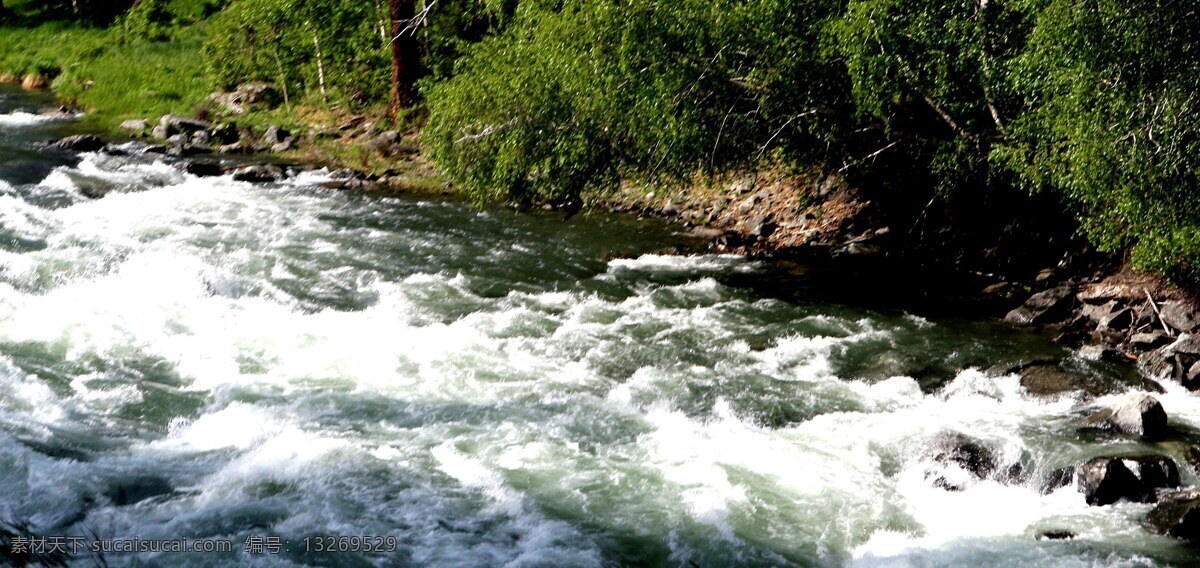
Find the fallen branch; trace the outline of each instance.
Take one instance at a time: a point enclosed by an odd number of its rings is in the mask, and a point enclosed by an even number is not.
[[[1156,315],[1161,325],[1168,336],[1173,336],[1175,335],[1162,318],[1161,314],[1148,290],[1144,288],[1143,290],[1146,296],[1150,306]]]

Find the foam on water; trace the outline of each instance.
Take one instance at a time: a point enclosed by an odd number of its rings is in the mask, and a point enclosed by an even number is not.
[[[1091,448],[1074,438],[1063,450],[1062,434],[1085,409],[1111,400],[1037,399],[1023,394],[1016,377],[991,375],[969,365],[932,390],[903,372],[867,377],[846,371],[862,350],[906,354],[905,337],[955,336],[935,321],[842,308],[802,307],[730,287],[725,276],[758,274],[764,265],[733,256],[645,256],[607,261],[552,225],[444,204],[362,199],[315,188],[330,175],[318,170],[270,187],[189,175],[159,160],[86,154],[77,166],[56,168],[42,183],[12,188],[0,197],[0,225],[17,244],[0,249],[0,436],[0,482],[17,489],[0,496],[0,512],[51,532],[95,530],[104,538],[281,534],[294,539],[323,534],[396,536],[401,546],[394,554],[337,557],[344,562],[459,566],[742,565],[1141,565],[1176,552],[1172,542],[1151,536],[1138,524],[1146,506],[1089,507],[1071,488],[1041,495],[1038,476]],[[930,442],[948,431],[974,436],[995,449],[1002,466],[1025,463],[1031,479],[1014,484],[970,479],[929,459]],[[1162,402],[1180,424],[1200,424],[1200,402],[1170,387]],[[300,562],[305,558],[252,559],[238,552],[229,557],[193,557],[192,564]],[[1068,543],[1038,542],[1036,531],[1063,529],[1080,535]],[[31,202],[41,191],[71,194],[66,202],[47,208]],[[962,492],[937,489],[929,479],[937,474],[962,485]],[[975,347],[955,337],[946,360]],[[81,187],[105,189],[102,200],[82,196]]]
[[[78,114],[63,114],[43,115],[31,113],[23,111],[16,111],[8,114],[0,113],[0,127],[12,128],[17,127],[26,127],[39,125],[54,122],[64,121],[78,118]]]

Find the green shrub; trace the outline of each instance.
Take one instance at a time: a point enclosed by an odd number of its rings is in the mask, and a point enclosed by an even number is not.
[[[127,42],[134,41],[163,41],[169,39],[172,16],[168,9],[168,0],[140,0],[131,7],[121,18],[119,24],[123,40]]]
[[[1003,153],[1007,162],[1031,187],[1061,192],[1079,204],[1082,227],[1102,251],[1130,251],[1136,266],[1165,273],[1181,282],[1199,282],[1200,267],[1200,187],[1197,182],[1200,152],[1200,13],[1189,3],[1164,3],[1148,0],[1046,0],[1039,3],[1035,30],[1010,80],[1030,103],[1016,125],[1015,142]]]
[[[812,153],[837,119],[841,83],[833,68],[818,56],[821,29],[836,2],[752,2],[684,0],[676,2],[587,0],[560,6],[521,3],[505,31],[472,47],[446,80],[426,84],[431,119],[424,138],[438,166],[479,199],[573,201],[587,188],[612,187],[620,177],[668,178],[724,169],[747,163],[778,147]]]
[[[209,73],[219,85],[229,88],[248,81],[261,80],[282,84],[295,96],[317,93],[320,85],[320,70],[324,71],[326,90],[339,99],[359,103],[386,98],[390,73],[386,40],[379,35],[380,16],[373,3],[348,0],[235,0],[214,18],[209,29],[210,35],[203,51]],[[319,45],[321,57],[317,57]]]

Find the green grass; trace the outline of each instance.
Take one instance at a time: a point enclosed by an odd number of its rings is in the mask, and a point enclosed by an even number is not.
[[[67,22],[30,23],[30,19],[19,19],[15,25],[0,26],[0,73],[17,75],[40,74],[53,79],[52,89],[65,103],[80,107],[88,112],[88,120],[107,128],[113,128],[124,119],[154,117],[168,113],[193,114],[213,90],[206,75],[200,49],[204,39],[202,23],[191,23],[191,13],[201,14],[203,2],[179,2],[180,15],[168,41],[156,42],[143,41],[121,42],[117,28],[105,29]],[[12,6],[20,13],[21,3]]]

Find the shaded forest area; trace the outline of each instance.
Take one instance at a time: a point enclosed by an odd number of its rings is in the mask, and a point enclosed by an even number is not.
[[[8,2],[0,42],[0,72],[45,74],[61,96],[115,117],[194,109],[212,92],[256,80],[280,84],[289,98],[286,111],[309,118],[350,113],[395,114],[399,126],[419,130],[423,150],[455,185],[481,200],[578,206],[582,199],[628,184],[697,184],[729,172],[771,168],[820,169],[874,194],[908,220],[940,214],[972,225],[1001,208],[1043,224],[1060,218],[1098,249],[1184,284],[1200,282],[1200,190],[1197,186],[1200,73],[1200,9],[1191,3],[1165,0],[972,0],[950,3],[927,0],[580,0],[432,0],[426,3],[340,0],[140,0],[136,2]]]

